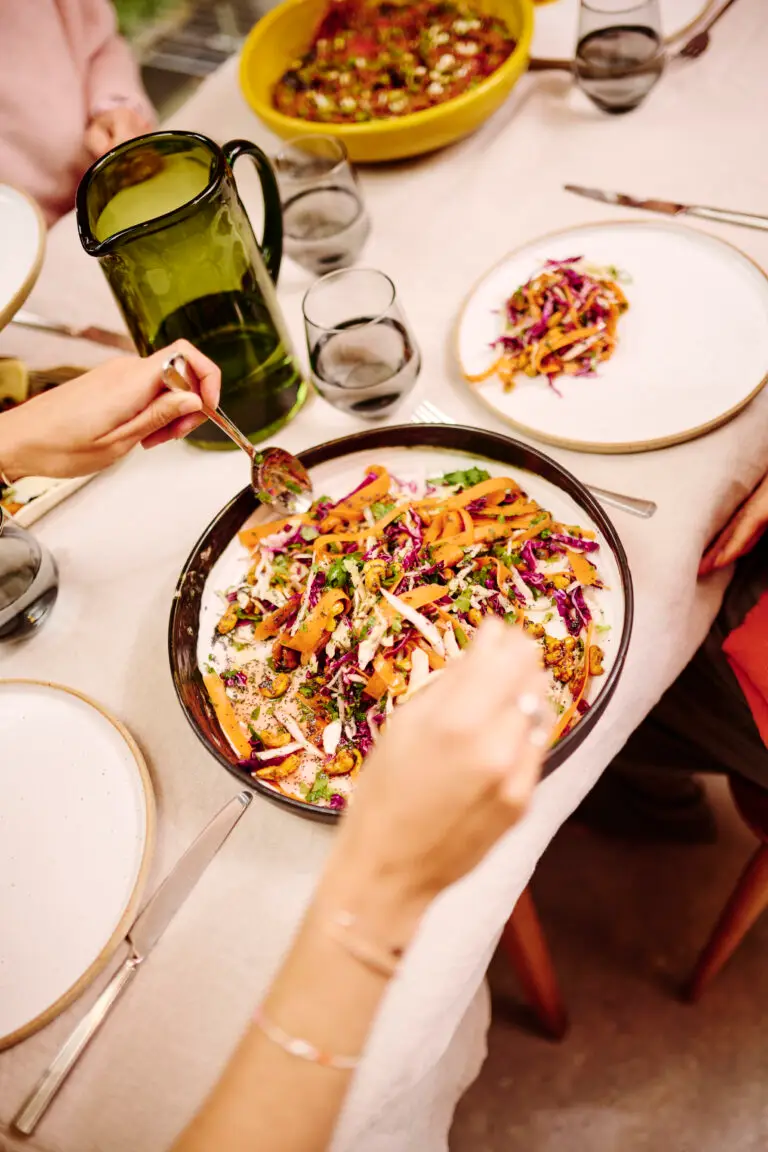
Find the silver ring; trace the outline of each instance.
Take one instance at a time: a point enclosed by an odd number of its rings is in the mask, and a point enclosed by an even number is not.
[[[535,693],[523,693],[517,698],[516,705],[519,713],[531,722],[528,734],[528,741],[536,747],[545,747],[551,742],[551,716],[545,703]]]

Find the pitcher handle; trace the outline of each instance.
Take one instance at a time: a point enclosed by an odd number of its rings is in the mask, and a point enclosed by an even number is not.
[[[265,153],[258,147],[247,140],[235,139],[223,145],[222,150],[231,168],[234,168],[235,160],[247,155],[253,162],[257,170],[265,205],[263,238],[260,247],[267,269],[273,281],[277,283],[282,258],[283,238],[282,207],[277,182],[270,163]]]

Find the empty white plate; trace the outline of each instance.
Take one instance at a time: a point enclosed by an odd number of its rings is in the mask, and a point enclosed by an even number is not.
[[[45,239],[45,224],[39,209],[27,195],[8,185],[0,184],[0,289],[0,328],[9,323],[15,313],[22,306],[34,284],[42,263]]]
[[[697,437],[723,424],[745,406],[764,385],[768,371],[768,277],[746,255],[724,241],[671,222],[633,221],[590,225],[544,236],[509,255],[481,279],[464,305],[457,327],[457,355],[464,375],[481,375],[497,356],[490,345],[503,332],[500,311],[508,297],[542,268],[543,261],[582,257],[591,264],[619,269],[628,279],[621,285],[630,307],[618,321],[616,349],[611,359],[599,366],[596,377],[558,377],[556,393],[542,376],[532,379],[519,375],[513,389],[506,393],[496,375],[479,384],[466,385],[502,419],[534,438],[564,447],[593,452],[632,452],[659,448]]]
[[[549,0],[549,2],[535,4],[535,15],[534,33],[530,55],[540,58],[572,59],[575,54],[578,26],[579,0]],[[668,39],[676,38],[681,35],[714,7],[716,0],[660,0],[662,34]]]
[[[73,690],[41,682],[0,679],[0,1049],[17,1042],[44,1025],[80,994],[113,954],[135,918],[148,870],[154,835],[154,799],[148,772],[140,751],[128,732],[93,702]]]

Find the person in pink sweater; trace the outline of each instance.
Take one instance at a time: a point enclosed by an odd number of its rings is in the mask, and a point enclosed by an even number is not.
[[[49,225],[73,207],[77,185],[89,165],[113,146],[153,128],[154,112],[141,84],[137,66],[125,41],[118,35],[116,16],[109,0],[0,0],[0,180],[27,192],[38,202]]]

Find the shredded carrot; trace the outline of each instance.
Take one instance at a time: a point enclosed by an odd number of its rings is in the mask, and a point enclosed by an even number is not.
[[[267,640],[277,635],[290,617],[300,602],[300,596],[295,595],[283,606],[264,616],[254,629],[254,637],[258,640]]]
[[[589,586],[594,584],[598,581],[598,577],[596,569],[592,563],[587,559],[583,553],[572,551],[566,551],[566,555],[569,562],[575,578],[583,585]]]
[[[552,743],[560,737],[576,714],[589,682],[589,655],[591,643],[592,627],[591,620],[587,627],[586,637],[584,641],[584,673],[581,679],[579,690],[572,703],[560,717],[552,735]]]
[[[239,540],[248,550],[252,550],[261,539],[278,533],[288,528],[294,528],[308,521],[308,517],[304,515],[293,515],[282,520],[259,523],[251,523],[264,509],[258,509],[246,523],[238,534]]]
[[[324,642],[327,634],[332,631],[337,616],[341,615],[350,602],[343,589],[330,589],[323,593],[318,602],[298,628],[295,634],[285,633],[281,634],[280,641],[284,646],[297,650],[302,653],[315,653]]]
[[[226,693],[225,685],[219,675],[215,673],[208,673],[203,676],[203,682],[222,730],[234,750],[240,759],[249,759],[252,750],[248,739],[238,721],[232,704]]]

